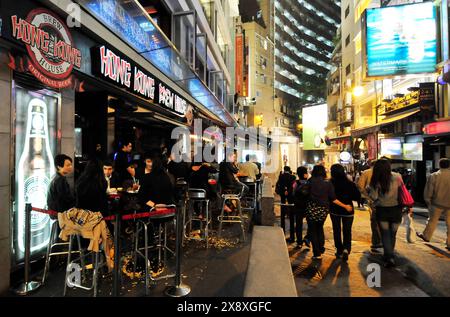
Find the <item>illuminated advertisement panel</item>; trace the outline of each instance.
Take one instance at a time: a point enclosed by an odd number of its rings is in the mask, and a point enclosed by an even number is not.
[[[407,74],[430,73],[434,72],[437,61],[437,15],[433,2],[422,3],[371,9],[367,10],[366,23],[367,76],[389,76]]]
[[[59,103],[59,96],[43,91],[31,91],[15,85],[14,91],[16,109],[15,124],[15,186],[13,250],[15,255],[14,261],[19,264],[24,258],[25,218],[25,204],[29,202],[33,207],[46,208],[48,187],[55,172],[54,162],[53,158],[56,154],[57,142],[57,111]],[[31,252],[32,256],[45,250],[49,242],[52,221],[47,214],[32,212],[31,219]]]
[[[385,139],[380,139],[380,155],[383,156],[394,159],[401,159],[402,157],[403,151],[402,146],[402,142],[400,138],[387,138]]]
[[[303,108],[302,122],[303,124],[303,136],[304,150],[318,150],[325,149],[325,144],[324,140],[326,133],[325,129],[326,129],[328,122],[328,110],[326,104],[316,106],[308,107]]]
[[[423,159],[423,144],[419,142],[415,143],[404,143],[403,146],[403,160],[422,161]]]

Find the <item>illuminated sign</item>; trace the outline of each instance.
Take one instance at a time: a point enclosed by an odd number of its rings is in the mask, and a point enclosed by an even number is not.
[[[402,143],[400,138],[388,138],[386,139],[381,139],[380,142],[380,155],[393,158],[397,158],[402,156]]]
[[[103,78],[129,91],[166,108],[181,116],[186,116],[189,104],[186,100],[177,94],[165,84],[157,79],[151,74],[141,69],[126,58],[119,55],[105,46],[92,49],[92,72],[98,76]]]
[[[16,132],[15,141],[15,202],[13,243],[15,251],[15,261],[19,262],[23,259],[25,248],[25,203],[31,203],[33,207],[47,208],[47,193],[51,178],[55,174],[54,157],[57,147],[57,112],[59,101],[57,96],[50,93],[32,91],[16,86],[14,90],[16,105],[15,110],[16,116],[14,127]],[[31,218],[31,255],[37,254],[46,249],[50,238],[52,222],[48,215],[32,211]]]
[[[371,9],[367,10],[366,28],[367,70],[367,76],[392,76],[406,74],[429,73],[435,72],[435,68],[437,61],[437,24],[436,11],[433,2],[422,3]]]
[[[328,122],[328,114],[327,103],[322,105],[307,107],[303,108],[302,120],[303,128],[303,134],[304,150],[320,150],[325,148],[325,142],[324,142],[326,134],[325,130],[327,126]]]
[[[67,27],[61,20],[46,9],[39,8],[31,11],[25,20],[15,15],[11,17],[11,23],[12,37],[26,45],[30,61],[25,60],[26,65],[25,69],[30,72],[39,80],[47,86],[59,89],[69,87],[74,83],[71,74],[74,66],[80,69],[82,56],[80,50],[74,47],[71,35]],[[13,58],[9,67],[16,68]]]
[[[404,143],[403,146],[403,159],[406,160],[422,161],[423,159],[423,144],[420,142],[416,143]]]
[[[428,135],[434,135],[441,134],[450,133],[450,121],[442,121],[438,122],[435,122],[428,124],[424,127],[424,133]]]

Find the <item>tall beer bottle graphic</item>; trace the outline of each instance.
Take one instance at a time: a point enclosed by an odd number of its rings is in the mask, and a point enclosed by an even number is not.
[[[48,129],[47,106],[43,100],[35,98],[29,102],[27,116],[26,133],[23,150],[17,167],[18,205],[18,246],[21,253],[24,253],[25,223],[25,203],[31,203],[33,207],[42,208],[46,208],[47,192],[51,177],[55,172],[54,162],[50,146]],[[51,228],[51,221],[48,215],[36,212],[32,212],[31,219],[31,252],[38,251],[47,245],[49,241]]]

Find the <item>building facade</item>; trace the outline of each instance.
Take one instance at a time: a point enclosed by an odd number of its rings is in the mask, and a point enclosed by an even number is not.
[[[328,132],[332,143],[340,144],[339,151],[351,149],[351,170],[355,172],[366,167],[369,160],[374,160],[382,156],[391,157],[394,168],[404,173],[409,182],[417,201],[422,201],[422,194],[427,175],[437,166],[438,158],[448,155],[447,123],[434,123],[445,122],[448,117],[448,84],[443,80],[448,53],[448,45],[435,45],[439,43],[448,43],[448,2],[445,1],[436,6],[428,1],[375,1],[365,0],[357,1],[343,0],[341,8],[341,60],[337,59],[336,68],[328,76],[328,104],[331,117],[336,117],[337,125],[329,127]],[[372,18],[384,9],[393,10],[390,14],[403,14],[401,10],[411,10],[429,21],[427,34],[416,34],[415,38],[427,38],[430,51],[425,54],[414,55],[413,51],[420,52],[425,50],[424,46],[418,45],[399,61],[386,61],[383,72],[393,63],[414,63],[428,55],[433,60],[426,71],[416,72],[405,69],[399,72],[393,68],[391,74],[376,73],[373,70],[377,63],[386,58],[371,41],[374,30],[382,30],[387,38],[398,31],[400,41],[407,39],[409,35],[407,27],[386,29]],[[440,142],[436,142],[436,135],[424,133],[429,125],[438,127]],[[335,152],[334,158],[329,158],[330,162],[341,162]],[[339,97],[336,102],[337,89],[332,88],[339,81]],[[415,15],[408,13],[402,21],[412,19]],[[417,42],[404,42],[408,45],[417,45]],[[412,156],[409,148],[416,154]],[[374,54],[379,54],[374,61]],[[377,19],[383,19],[381,14]],[[397,38],[391,37],[392,42]],[[408,4],[412,6],[401,6]]]
[[[168,148],[178,141],[171,138],[171,133],[175,126],[193,130],[193,118],[202,120],[203,128],[214,126],[220,130],[237,125],[227,102],[233,94],[233,71],[232,18],[237,12],[237,4],[232,1],[143,1],[139,2],[86,0],[80,1],[45,1],[25,0],[15,4],[0,0],[1,35],[0,40],[0,145],[5,149],[1,152],[0,195],[3,203],[0,210],[0,292],[4,292],[17,281],[9,279],[23,268],[24,252],[24,202],[31,202],[33,207],[46,208],[46,186],[55,172],[53,157],[62,152],[73,159],[76,174],[68,179],[71,186],[90,158],[108,159],[117,149],[119,141],[133,141],[136,156],[151,150]],[[49,237],[52,220],[45,214],[33,213],[31,228],[31,252],[33,261],[42,259]],[[36,35],[31,42],[30,32]]]

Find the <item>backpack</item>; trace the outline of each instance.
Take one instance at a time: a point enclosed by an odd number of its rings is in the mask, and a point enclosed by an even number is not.
[[[294,194],[294,203],[297,209],[298,208],[306,208],[307,203],[310,199],[310,186],[309,182],[308,182],[301,184],[300,181],[297,181],[297,185]]]

